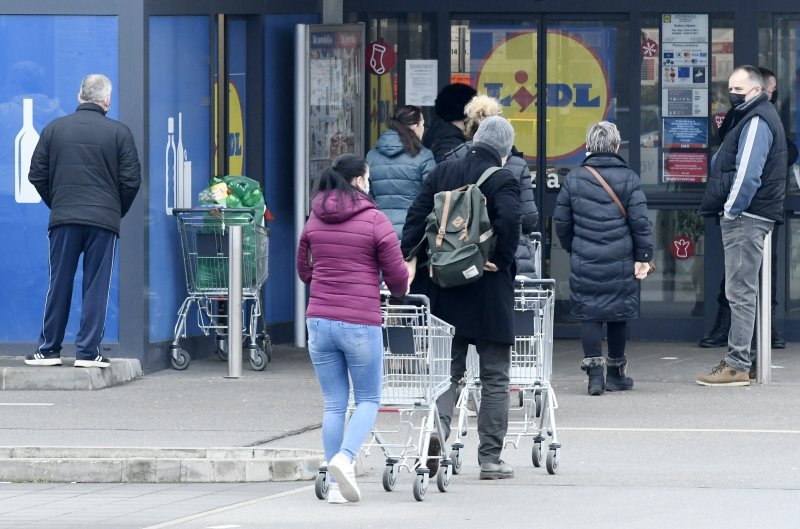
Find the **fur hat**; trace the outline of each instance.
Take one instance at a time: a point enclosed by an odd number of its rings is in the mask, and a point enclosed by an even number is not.
[[[500,116],[490,116],[481,122],[473,139],[473,143],[482,143],[491,146],[497,152],[500,157],[508,156],[514,141],[514,130],[511,124],[504,118]]]
[[[465,105],[477,94],[476,90],[468,85],[456,83],[444,87],[436,97],[434,109],[435,113],[440,119],[450,122],[465,119],[464,110]]]

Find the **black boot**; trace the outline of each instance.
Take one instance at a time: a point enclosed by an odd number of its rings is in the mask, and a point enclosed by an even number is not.
[[[718,310],[714,326],[710,333],[699,341],[699,346],[703,348],[723,347],[727,345],[728,341],[728,334],[731,323],[731,316],[730,307],[721,305]]]
[[[623,391],[632,389],[634,384],[632,378],[626,376],[625,371],[627,360],[625,357],[619,358],[615,358],[609,357],[607,360],[607,374],[606,378],[605,389],[610,392],[617,391]]]
[[[605,389],[605,382],[604,371],[605,359],[601,355],[600,357],[591,357],[585,358],[581,363],[581,369],[587,373],[589,377],[588,386],[588,395],[600,395],[604,393]]]

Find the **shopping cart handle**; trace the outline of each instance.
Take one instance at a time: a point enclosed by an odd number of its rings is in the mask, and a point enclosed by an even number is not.
[[[524,288],[529,286],[532,287],[542,287],[540,288],[555,290],[556,283],[555,279],[532,279],[526,276],[522,275],[517,275],[514,279],[515,284],[519,285]]]
[[[174,208],[172,211],[174,215],[194,213],[205,213],[213,211],[217,211],[223,213],[249,213],[250,215],[255,216],[255,209],[251,208],[234,208],[211,206],[210,207],[194,208]]]
[[[401,302],[401,304],[415,304],[413,301],[422,302],[417,304],[421,304],[425,306],[430,310],[430,301],[428,297],[422,294],[406,294],[405,296],[398,298],[392,296],[390,291],[386,289],[381,289],[380,293],[382,300],[390,301],[391,300],[396,300]]]

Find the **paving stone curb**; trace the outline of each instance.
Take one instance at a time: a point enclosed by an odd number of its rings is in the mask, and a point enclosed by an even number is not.
[[[24,364],[24,357],[13,358],[14,365],[0,368],[0,390],[96,390],[123,384],[142,377],[143,371],[139,360],[130,358],[118,358],[110,359],[111,365],[105,368],[76,368],[72,366],[73,358],[62,358],[67,362],[61,366],[29,366]]]
[[[200,483],[233,482],[292,481],[313,479],[324,458],[320,451],[273,448],[144,448],[60,447],[0,447],[0,481],[23,482],[133,483]]]

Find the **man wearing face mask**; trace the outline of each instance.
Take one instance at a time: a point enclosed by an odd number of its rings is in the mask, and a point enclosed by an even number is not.
[[[718,310],[713,329],[699,341],[699,346],[705,348],[721,347],[727,345],[731,319],[730,307],[725,292],[725,278],[723,277],[717,299],[718,303]],[[773,348],[782,349],[786,347],[786,343],[775,323],[775,313],[777,305],[777,266],[772,267],[772,313],[771,340]],[[778,98],[777,83],[775,75],[772,71],[766,68],[760,67],[759,70],[764,80],[765,85],[764,90],[768,97],[769,102],[773,105],[777,105]],[[787,164],[790,168],[798,159],[798,149],[787,135],[786,139],[788,156]],[[719,129],[719,136],[721,142],[730,128],[735,114],[729,111]],[[773,263],[777,263],[777,254],[779,234],[779,222],[772,231]],[[750,369],[750,378],[755,379],[755,365]]]
[[[788,157],[786,139],[781,121],[764,88],[765,83],[760,71],[752,66],[741,66],[735,69],[729,80],[729,90],[733,117],[719,150],[712,159],[707,186],[700,210],[703,216],[719,216],[725,257],[725,291],[731,308],[731,326],[728,336],[728,350],[723,360],[707,374],[697,378],[697,383],[710,386],[745,386],[750,384],[749,371],[752,365],[751,346],[756,314],[758,279],[765,239],[776,223],[782,221]]]

